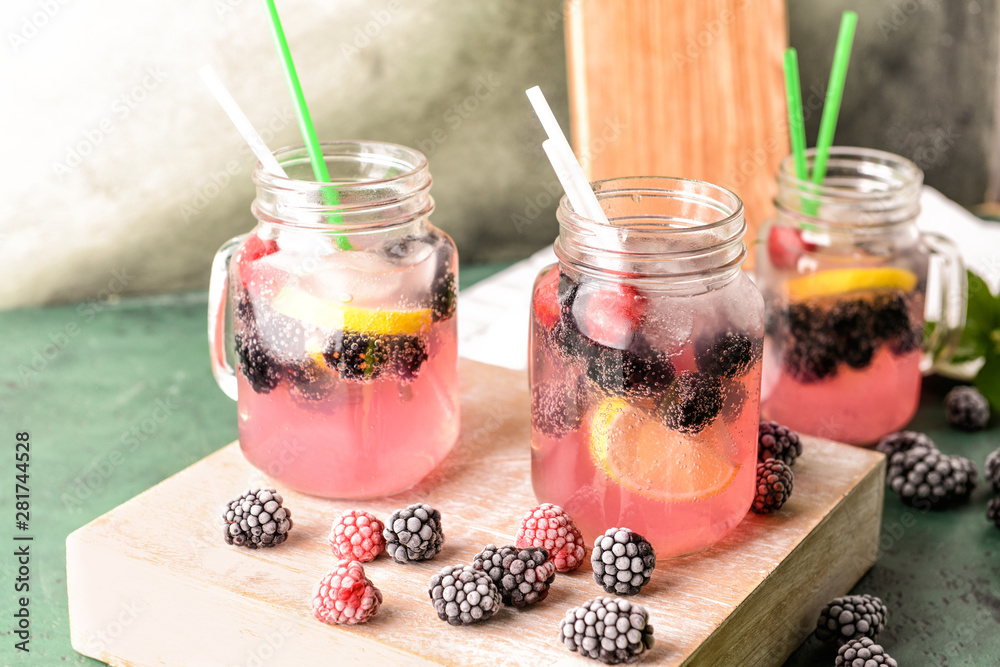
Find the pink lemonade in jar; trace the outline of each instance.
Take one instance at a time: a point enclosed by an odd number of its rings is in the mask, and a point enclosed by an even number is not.
[[[290,233],[291,257],[283,256],[283,237],[266,241],[252,233],[233,257],[230,281],[233,288],[238,394],[238,426],[242,452],[253,465],[298,491],[331,497],[364,498],[394,493],[420,482],[448,453],[458,437],[459,411],[457,388],[456,271],[454,247],[445,235],[434,230],[379,241],[380,245],[349,251],[330,248],[329,254],[304,258],[293,253],[297,239]]]
[[[589,543],[610,527],[625,526],[649,539],[661,559],[697,552],[716,542],[744,518],[754,494],[761,367],[762,304],[759,293],[747,301],[743,274],[726,286],[696,295],[671,295],[621,282],[572,275],[556,266],[543,270],[534,288],[531,326],[532,452],[534,489],[539,500],[559,504],[573,517]]]

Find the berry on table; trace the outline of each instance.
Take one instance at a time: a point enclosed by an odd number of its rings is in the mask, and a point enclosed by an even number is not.
[[[653,627],[649,622],[649,614],[645,607],[627,600],[598,597],[568,611],[559,626],[559,639],[568,649],[606,664],[620,664],[633,662],[654,646]]]
[[[444,540],[440,512],[426,504],[418,503],[392,513],[386,522],[383,532],[387,552],[398,564],[432,559],[442,548]]]
[[[882,453],[889,457],[898,452],[907,451],[917,446],[924,447],[928,449],[938,449],[933,441],[925,434],[913,431],[900,431],[885,436],[879,441],[876,447],[877,451]]]
[[[887,618],[887,609],[880,598],[866,594],[852,595],[835,598],[821,611],[815,632],[818,639],[826,643],[839,646],[856,639],[866,638],[877,640],[879,633],[884,629]]]
[[[758,460],[762,462],[770,458],[778,459],[789,466],[793,465],[802,452],[800,437],[798,433],[774,421],[766,421],[762,420],[759,424],[759,437]]]
[[[914,507],[936,509],[966,500],[975,486],[977,475],[975,465],[969,460],[960,456],[948,456],[935,449],[917,446],[909,450],[893,454],[889,461],[887,483],[903,502]]]
[[[686,433],[698,433],[708,426],[722,411],[723,401],[720,378],[706,373],[685,371],[679,374],[667,390],[661,407],[666,425],[672,429]]]
[[[591,556],[591,561],[595,581],[609,593],[621,595],[635,595],[648,583],[656,564],[656,556],[652,545],[642,536],[626,528],[609,528],[605,534],[596,539]]]
[[[330,624],[343,624],[352,625],[365,622],[377,613],[382,602],[382,594],[366,576],[362,564],[356,560],[341,563],[322,578],[315,588],[312,601],[313,614],[320,621]]]
[[[794,477],[791,467],[778,459],[770,458],[762,462],[758,462],[756,468],[756,494],[750,509],[756,514],[765,514],[780,509],[791,495]]]
[[[586,553],[582,535],[569,515],[560,506],[549,503],[543,503],[527,512],[520,523],[515,540],[515,546],[519,548],[532,547],[540,547],[547,550],[558,572],[567,572],[577,569],[582,563]]]
[[[501,596],[497,587],[486,573],[466,565],[452,565],[444,568],[430,579],[428,592],[438,616],[452,625],[466,625],[489,619],[501,606]]]
[[[992,498],[987,507],[987,519],[992,522],[1000,529],[1000,496]]]
[[[885,652],[882,646],[876,644],[870,639],[866,637],[861,639],[851,641],[840,647],[835,663],[835,667],[897,667],[897,662]]]
[[[987,427],[990,417],[990,407],[986,398],[976,389],[970,386],[959,386],[950,390],[945,396],[944,403],[947,420],[952,427],[968,432],[975,432]]]
[[[995,492],[1000,493],[1000,448],[987,456],[985,463],[985,474],[986,478],[991,484]]]
[[[366,562],[374,560],[385,548],[385,541],[383,535],[384,526],[380,520],[370,513],[360,510],[347,510],[333,524],[329,537],[329,541],[334,555],[339,559],[351,561]]]
[[[272,488],[253,488],[228,504],[223,516],[226,525],[224,535],[226,543],[255,549],[275,546],[285,541],[292,526],[290,512],[282,506],[283,498]]]
[[[549,558],[548,551],[543,548],[530,547],[521,549],[511,545],[499,548],[491,544],[474,557],[473,568],[486,573],[498,589],[504,604],[522,608],[542,601],[547,597],[550,585],[555,577],[555,565]]]

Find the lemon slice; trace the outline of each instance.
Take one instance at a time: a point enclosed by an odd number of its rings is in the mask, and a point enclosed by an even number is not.
[[[592,418],[590,428],[590,451],[593,462],[623,489],[649,498],[670,502],[682,502],[706,499],[719,494],[731,484],[739,469],[704,440],[669,429],[653,415],[618,398],[610,398],[599,404]]]
[[[348,305],[329,302],[299,289],[285,287],[279,292],[272,305],[275,310],[282,314],[323,328],[379,335],[416,334],[430,327],[432,319],[432,309],[401,310],[366,309]]]
[[[917,276],[908,270],[892,267],[880,267],[878,268],[854,268],[829,270],[804,276],[788,281],[785,286],[788,297],[794,301],[849,292],[882,288],[893,288],[910,292],[917,285]]]

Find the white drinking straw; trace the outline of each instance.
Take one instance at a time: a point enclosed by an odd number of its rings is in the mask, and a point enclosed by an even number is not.
[[[525,91],[549,139],[543,143],[543,147],[575,211],[597,222],[607,225],[609,223],[572,150],[539,87],[535,86]]]
[[[206,64],[199,69],[200,76],[260,162],[266,171],[287,178],[287,175],[272,153],[211,66]]]

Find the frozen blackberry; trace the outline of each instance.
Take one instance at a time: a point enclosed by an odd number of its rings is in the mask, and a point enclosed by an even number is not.
[[[466,625],[489,619],[501,607],[501,596],[497,587],[486,573],[466,565],[452,565],[444,568],[430,579],[428,592],[438,616],[452,625]]]
[[[922,433],[911,431],[900,431],[885,436],[879,441],[876,447],[877,451],[882,453],[889,457],[898,452],[907,451],[918,446],[936,450],[936,446],[930,438]]]
[[[884,649],[869,638],[864,638],[853,640],[840,647],[835,663],[835,667],[898,667],[897,662],[886,653]]]
[[[560,624],[559,639],[568,649],[606,664],[621,664],[634,662],[654,645],[653,627],[649,622],[649,612],[641,605],[627,600],[598,597],[568,611]]]
[[[594,580],[609,593],[621,595],[635,595],[648,583],[656,563],[656,556],[652,545],[642,536],[626,528],[609,528],[605,534],[596,539],[591,557]]]
[[[236,300],[234,311],[235,320],[242,325],[235,335],[235,352],[239,368],[255,392],[265,394],[274,389],[281,379],[283,367],[274,354],[270,351],[259,330],[255,307],[251,297],[246,290],[241,290],[242,294]]]
[[[710,424],[721,412],[723,402],[720,381],[718,377],[704,373],[685,371],[679,374],[666,392],[665,399],[661,405],[665,422],[672,429],[688,433],[698,433]]]
[[[826,643],[839,646],[847,642],[865,637],[876,641],[879,634],[884,628],[887,618],[887,609],[880,598],[866,594],[838,597],[831,601],[821,612],[817,622],[815,633],[818,639]]]
[[[862,299],[851,299],[838,302],[830,310],[827,317],[828,325],[836,340],[836,357],[852,368],[861,369],[870,365],[876,345],[871,332],[873,315],[871,307],[867,301]]]
[[[224,535],[226,543],[255,549],[275,546],[285,541],[293,524],[288,510],[282,507],[283,497],[272,488],[253,488],[231,502],[224,513],[225,527]]]
[[[551,437],[559,437],[580,427],[586,408],[584,399],[585,383],[581,376],[574,385],[574,390],[569,390],[559,382],[542,382],[532,387],[531,417],[533,426],[542,433]]]
[[[745,334],[730,331],[726,331],[711,339],[702,339],[695,344],[695,358],[699,369],[704,372],[731,379],[744,376],[753,364],[760,358],[761,344],[759,340],[755,341]]]
[[[790,375],[798,381],[805,384],[815,383],[836,375],[837,369],[837,347],[836,340],[825,333],[818,332],[813,338],[803,339],[798,338],[787,341],[782,358],[783,367]]]
[[[990,407],[986,398],[976,389],[970,386],[959,386],[950,390],[945,396],[944,403],[947,420],[951,426],[966,432],[974,432],[986,428],[990,417]]]
[[[498,589],[504,604],[522,608],[542,601],[547,597],[550,585],[554,579],[556,571],[555,564],[549,560],[549,552],[543,548],[519,548],[512,545],[499,548],[491,544],[474,557],[473,568],[486,573]]]
[[[904,503],[919,508],[938,509],[966,500],[976,484],[976,469],[974,463],[963,457],[946,455],[935,449],[917,446],[909,450],[893,454],[889,461],[887,483],[899,496]]]
[[[985,463],[985,474],[986,478],[991,484],[995,492],[1000,493],[1000,448],[987,456]]]
[[[522,519],[515,537],[515,544],[518,548],[533,547],[540,547],[547,550],[558,572],[569,572],[579,567],[583,562],[586,552],[582,536],[569,514],[560,506],[549,503],[544,503],[529,510]]]
[[[785,311],[785,319],[789,335],[798,339],[808,339],[814,334],[818,322],[822,321],[822,315],[818,309],[803,303],[794,303],[789,305]]]
[[[356,332],[340,331],[331,336],[323,352],[325,362],[345,379],[357,380],[374,379],[382,375],[387,357],[385,338]]]
[[[987,506],[987,519],[992,522],[1000,529],[1000,496],[999,496],[992,499]]]
[[[428,358],[427,346],[422,338],[412,335],[401,334],[385,337],[386,369],[388,374],[405,382],[410,382],[417,377],[423,364]]]
[[[908,337],[912,330],[907,304],[902,294],[897,292],[886,294],[879,294],[872,303],[871,332],[876,341],[890,341],[897,338]]]
[[[443,271],[439,271],[432,288],[433,293],[432,302],[432,320],[436,322],[450,318],[455,314],[457,307],[457,284],[456,275],[445,265]]]
[[[674,365],[666,354],[653,348],[641,338],[635,338],[628,349],[620,350],[591,341],[584,351],[587,377],[601,388],[611,393],[635,396],[646,396],[661,395],[674,379],[676,374]]]
[[[439,511],[425,504],[417,503],[403,509],[396,510],[385,523],[383,534],[386,544],[386,551],[398,564],[432,559],[443,547],[444,535],[441,525],[441,515]]]
[[[761,420],[759,424],[759,437],[758,460],[762,462],[771,458],[778,459],[791,467],[802,452],[802,447],[799,434],[785,426],[781,425],[777,422]]]
[[[780,509],[788,499],[792,492],[794,476],[790,467],[781,460],[771,458],[762,462],[758,462],[756,468],[756,494],[750,509],[755,513],[764,514]]]

